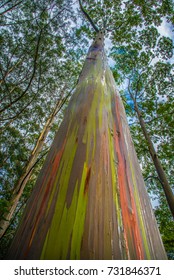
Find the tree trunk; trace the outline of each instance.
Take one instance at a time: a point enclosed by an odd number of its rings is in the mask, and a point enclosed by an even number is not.
[[[9,205],[0,221],[0,238],[2,238],[10,224],[11,220],[16,209],[18,203],[23,193],[25,187],[31,176],[33,168],[37,161],[38,156],[42,150],[45,140],[50,130],[51,126],[58,111],[59,110],[62,103],[62,100],[58,100],[58,101],[52,113],[48,119],[36,143],[35,147],[32,152],[29,160],[27,164],[24,169],[23,173],[17,183],[13,190],[12,196],[10,202],[9,200]]]
[[[20,226],[13,241],[8,258],[13,259],[166,259],[166,256],[148,196],[146,191],[127,123],[125,112],[119,95],[116,90],[114,79],[106,61],[104,51],[103,34],[99,32],[89,51],[75,91],[70,101],[62,123],[56,136],[28,203]]]
[[[140,124],[142,130],[145,138],[147,142],[149,151],[155,167],[160,181],[164,191],[169,207],[171,212],[174,218],[174,196],[172,190],[170,186],[163,168],[157,154],[153,144],[149,135],[147,131],[145,123],[139,110],[135,99],[133,97],[135,111],[136,111]]]

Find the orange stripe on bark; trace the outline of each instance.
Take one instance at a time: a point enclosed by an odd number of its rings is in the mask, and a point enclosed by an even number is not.
[[[136,257],[138,256],[142,260],[144,251],[143,253],[142,241],[137,220],[136,209],[135,204],[133,200],[133,195],[130,184],[129,175],[127,173],[126,160],[124,156],[125,150],[125,143],[122,130],[121,119],[119,113],[119,99],[117,96],[116,101],[116,109],[115,107],[116,112],[117,128],[114,124],[114,131],[115,147],[118,157],[118,179],[120,191],[120,198],[122,213],[124,227],[124,234],[127,251],[128,257],[131,257],[131,251],[129,250],[131,246],[135,246],[136,252]],[[130,244],[132,240],[133,244]],[[133,256],[134,254],[133,250],[132,252]]]

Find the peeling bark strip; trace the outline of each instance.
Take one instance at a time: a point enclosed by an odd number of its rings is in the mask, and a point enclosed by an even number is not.
[[[100,32],[90,48],[75,92],[71,99],[64,118],[36,184],[24,214],[23,219],[11,247],[9,258],[14,259],[167,259],[154,216],[145,187],[129,131],[125,113],[120,97],[116,90],[114,79],[106,61],[103,44],[103,36]]]

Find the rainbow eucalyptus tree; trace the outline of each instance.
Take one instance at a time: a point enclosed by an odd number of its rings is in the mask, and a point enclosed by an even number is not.
[[[108,66],[104,50],[104,33],[92,25],[98,33],[90,48],[75,90],[65,113],[64,119],[59,129],[30,198],[10,250],[8,258],[15,259],[166,259],[166,256],[153,212],[145,187],[129,130],[124,108],[115,84],[112,73]]]

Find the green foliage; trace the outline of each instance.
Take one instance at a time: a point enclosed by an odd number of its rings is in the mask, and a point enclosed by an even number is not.
[[[160,39],[157,46],[157,53],[164,59],[168,59],[172,58],[173,54],[173,43],[172,39],[168,38],[167,38],[163,36],[161,39],[160,37]]]
[[[156,46],[156,42],[158,38],[160,35],[158,31],[154,26],[151,26],[146,29],[141,31],[143,32],[140,33],[140,41],[146,46],[144,47],[150,48],[154,48]]]

